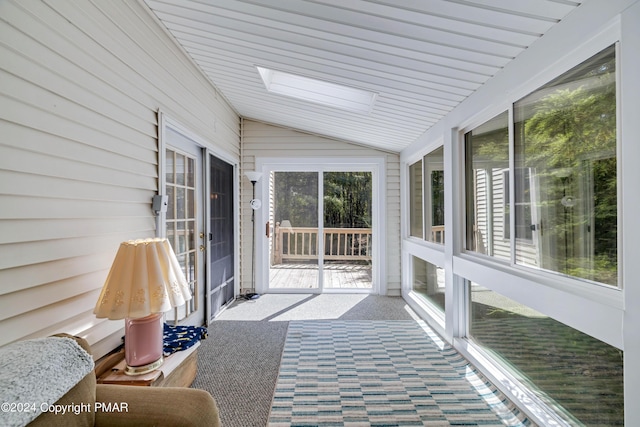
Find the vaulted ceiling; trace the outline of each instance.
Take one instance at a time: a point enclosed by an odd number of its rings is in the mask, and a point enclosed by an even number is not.
[[[405,148],[578,6],[581,2],[566,0],[144,0],[150,8],[239,114],[243,117],[395,152]],[[368,91],[375,95],[372,108],[357,112],[268,92],[257,67],[261,67]]]

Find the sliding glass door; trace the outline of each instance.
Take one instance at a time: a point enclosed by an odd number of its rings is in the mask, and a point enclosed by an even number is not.
[[[318,292],[326,290],[372,290],[372,264],[373,242],[372,213],[373,197],[371,172],[272,171],[268,176],[269,182],[269,266],[268,289],[284,291],[299,290]]]

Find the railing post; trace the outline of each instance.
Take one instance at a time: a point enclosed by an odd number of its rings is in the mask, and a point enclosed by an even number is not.
[[[283,238],[279,222],[276,222],[275,227],[274,245],[273,264],[278,265],[282,263],[282,256]]]

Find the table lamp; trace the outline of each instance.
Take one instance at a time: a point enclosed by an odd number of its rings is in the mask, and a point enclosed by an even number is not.
[[[163,362],[163,313],[175,307],[182,305],[191,298],[189,287],[175,254],[167,239],[154,238],[142,240],[132,240],[121,243],[94,310],[95,317],[113,320],[125,319],[125,359],[126,363],[125,374],[132,375],[139,375],[150,372],[160,367]]]

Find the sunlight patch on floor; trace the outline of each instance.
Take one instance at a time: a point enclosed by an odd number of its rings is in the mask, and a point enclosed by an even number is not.
[[[254,300],[239,300],[223,312],[217,320],[230,320],[277,321],[338,319],[351,310],[369,296],[366,294],[265,294]]]

